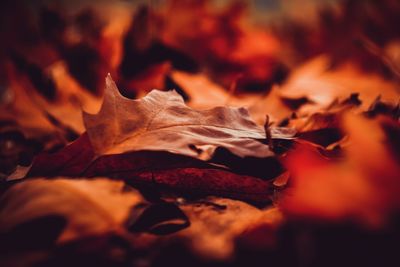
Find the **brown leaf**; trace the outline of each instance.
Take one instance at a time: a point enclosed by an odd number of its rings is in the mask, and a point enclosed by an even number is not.
[[[65,218],[67,222],[65,227],[56,242],[64,242],[90,235],[102,234],[117,231],[122,225],[128,217],[131,207],[143,200],[140,194],[134,191],[128,192],[123,192],[124,183],[119,181],[113,181],[103,178],[99,178],[90,180],[84,179],[75,180],[60,178],[49,180],[40,178],[22,182],[11,187],[7,192],[3,194],[0,200],[0,232],[5,233],[12,231],[15,227],[33,220],[43,217],[56,215]]]
[[[343,100],[348,97],[350,93],[358,93],[361,102],[360,109],[366,110],[380,94],[383,101],[391,103],[393,102],[397,103],[399,98],[399,92],[396,84],[377,75],[368,75],[352,64],[344,65],[335,69],[329,69],[330,60],[328,56],[320,56],[310,60],[295,70],[290,76],[281,89],[281,95],[288,98],[297,98],[306,97],[313,102],[300,107],[300,112],[309,114],[317,112],[324,108],[328,107],[335,100]]]
[[[85,131],[82,119],[82,109],[89,112],[96,112],[99,108],[101,104],[101,99],[91,94],[82,86],[68,73],[68,69],[64,62],[60,61],[49,66],[49,71],[51,76],[55,83],[57,90],[57,98],[55,102],[51,103],[43,101],[43,99],[37,98],[36,99],[37,104],[40,105],[50,114],[65,125],[69,127],[79,134],[81,134]]]
[[[7,70],[10,82],[9,89],[12,100],[8,105],[0,106],[1,111],[0,120],[7,120],[16,121],[20,126],[23,132],[26,137],[36,137],[41,135],[50,134],[57,137],[57,134],[68,135],[64,131],[67,129],[75,133],[81,134],[85,131],[82,118],[82,109],[95,112],[100,108],[100,99],[90,94],[81,86],[68,73],[65,64],[61,61],[48,66],[45,77],[54,83],[54,97],[50,100],[39,93],[42,88],[36,88],[34,84],[27,78],[25,74],[16,70],[10,65]]]
[[[1,103],[0,110],[0,121],[15,121],[21,128],[21,130],[25,137],[30,138],[46,135],[46,134],[53,133],[57,131],[56,127],[51,123],[40,108],[35,104],[26,88],[30,85],[28,81],[25,77],[21,77],[17,78],[18,72],[9,64],[7,70],[10,79],[8,91],[9,99],[9,103]]]
[[[202,109],[223,105],[227,105],[237,107],[245,107],[248,109],[252,119],[259,124],[264,124],[266,115],[270,116],[271,120],[274,122],[278,122],[286,117],[289,117],[293,111],[284,104],[280,95],[279,87],[275,86],[269,91],[267,95],[263,95],[251,93],[242,93],[239,95],[235,95],[207,78],[204,74],[191,74],[179,71],[173,71],[171,76],[176,83],[183,88],[184,92],[188,94],[189,98],[188,104],[190,107]]]
[[[171,78],[180,86],[189,97],[188,105],[193,108],[198,109],[208,109],[217,106],[223,106],[227,105],[237,107],[250,107],[259,97],[254,94],[249,94],[237,96],[233,95],[226,89],[210,80],[205,74],[193,74],[181,71],[173,71],[171,74]],[[263,113],[263,120],[265,116]]]
[[[250,118],[247,110],[240,108],[217,107],[210,110],[199,111],[191,109],[184,104],[182,97],[173,91],[165,92],[154,90],[141,100],[132,100],[125,98],[121,95],[112,79],[109,75],[106,79],[106,85],[104,101],[100,111],[95,115],[84,113],[84,122],[91,142],[96,155],[116,154],[141,150],[162,150],[203,159],[209,159],[216,147],[225,147],[235,154],[242,157],[248,156],[261,157],[274,156],[268,146],[257,140],[266,138],[262,128],[255,124]]]
[[[242,202],[238,201],[220,198],[208,198],[206,201],[190,204],[180,206],[191,222],[191,226],[177,233],[170,238],[180,240],[184,242],[199,256],[209,259],[229,259],[233,255],[235,247],[235,239],[244,232],[262,224],[277,225],[281,222],[282,218],[280,211],[275,208],[269,208],[265,210],[261,210]]]

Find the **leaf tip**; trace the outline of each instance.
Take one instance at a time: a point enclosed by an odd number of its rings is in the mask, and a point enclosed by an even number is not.
[[[110,73],[108,71],[108,73],[105,79],[106,83],[106,85],[109,85],[114,82]]]
[[[108,73],[105,79],[105,89],[104,93],[109,97],[113,97],[118,96],[122,97],[118,88],[110,73]],[[108,99],[105,96],[104,99]]]

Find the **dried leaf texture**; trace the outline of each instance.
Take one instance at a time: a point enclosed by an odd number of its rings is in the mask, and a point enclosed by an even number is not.
[[[123,192],[124,183],[120,181],[113,181],[102,178],[87,180],[89,179],[74,180],[61,178],[51,180],[45,179],[35,179],[22,182],[12,187],[4,194],[0,200],[0,232],[4,233],[9,231],[20,225],[39,218],[56,215],[65,218],[66,222],[65,227],[57,241],[64,242],[90,235],[103,234],[115,231],[119,229],[128,217],[132,206],[142,201],[141,195],[135,191],[127,192]]]
[[[246,109],[240,108],[217,107],[209,110],[197,111],[186,106],[181,96],[174,91],[164,92],[154,90],[141,100],[131,100],[124,97],[120,94],[112,78],[107,76],[104,101],[98,114],[94,115],[84,113],[84,123],[94,150],[97,155],[116,154],[132,151],[145,150],[162,150],[184,155],[205,159],[209,159],[216,147],[224,147],[240,157],[250,156],[259,157],[274,156],[268,146],[262,143],[256,139],[265,139],[265,134],[262,128],[255,124],[250,118]]]

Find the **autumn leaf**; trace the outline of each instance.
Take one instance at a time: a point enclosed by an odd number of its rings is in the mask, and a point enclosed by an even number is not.
[[[334,161],[321,156],[318,151],[304,144],[288,154],[285,160],[290,173],[292,186],[287,189],[280,204],[289,217],[302,218],[335,222],[346,220],[369,226],[380,227],[398,210],[400,204],[399,193],[400,185],[398,179],[399,165],[392,157],[390,148],[388,147],[389,137],[385,132],[383,126],[390,119],[384,118],[376,121],[372,121],[360,116],[346,114],[341,121],[341,127],[349,138],[348,143],[344,149],[345,158],[339,161]],[[398,124],[393,122],[393,127],[398,128]]]
[[[346,99],[352,93],[358,93],[361,102],[360,109],[367,110],[369,106],[373,103],[378,96],[381,96],[383,101],[391,103],[393,102],[397,103],[399,98],[397,85],[391,81],[374,74],[367,75],[358,68],[352,64],[343,65],[335,69],[329,69],[329,65],[331,60],[328,55],[321,55],[308,61],[296,69],[282,86],[280,91],[282,97],[293,98],[307,97],[311,102],[300,108],[299,112],[310,114],[317,112],[327,107],[337,100],[342,101]]]
[[[103,178],[89,179],[77,179],[73,180],[64,178],[58,178],[50,180],[41,178],[24,181],[11,187],[6,193],[1,196],[0,203],[0,232],[3,234],[11,232],[19,226],[27,224],[31,221],[48,216],[59,216],[66,221],[65,225],[56,241],[60,243],[69,241],[86,236],[103,234],[116,231],[122,227],[124,222],[127,220],[132,206],[143,201],[143,199],[137,191],[123,192],[124,183],[119,181],[113,181]]]
[[[282,217],[280,211],[274,208],[269,208],[261,210],[242,202],[223,198],[209,198],[204,201],[196,205],[196,203],[180,206],[191,221],[191,227],[183,230],[170,238],[182,240],[190,247],[201,257],[212,259],[228,259],[232,257],[235,249],[235,242],[237,237],[247,231],[261,225],[269,225],[273,227],[281,223]]]
[[[264,203],[269,202],[269,182],[261,179],[270,179],[281,172],[281,166],[268,146],[261,141],[268,138],[263,129],[252,121],[245,109],[219,107],[209,110],[197,111],[187,107],[178,93],[154,91],[141,100],[132,100],[122,97],[111,77],[107,77],[104,102],[100,111],[97,115],[84,114],[84,120],[88,132],[62,150],[54,154],[41,154],[35,160],[27,177],[40,176],[54,177],[62,175],[84,177],[106,176],[124,180],[136,186],[161,187],[180,194],[217,195],[254,202]],[[271,138],[291,139],[294,132],[284,128],[270,128]],[[227,157],[221,149],[233,154]],[[262,171],[261,165],[268,168]],[[225,156],[232,162],[224,160]],[[203,161],[213,159],[209,162]]]
[[[181,96],[174,91],[164,92],[154,90],[141,100],[130,100],[121,95],[112,79],[108,75],[106,82],[104,101],[98,114],[94,115],[84,113],[84,122],[94,151],[96,155],[116,154],[141,150],[162,150],[203,159],[209,159],[217,147],[223,147],[228,149],[233,153],[241,157],[249,156],[260,157],[274,156],[268,146],[259,141],[266,138],[263,129],[251,120],[247,111],[242,108],[217,107],[209,110],[198,111],[190,108],[185,105]]]
[[[279,209],[272,207],[260,209],[240,201],[217,197],[209,197],[194,201],[181,199],[178,206],[190,222],[190,226],[183,229],[172,234],[159,237],[151,236],[147,234],[143,234],[136,237],[136,244],[139,248],[141,243],[147,245],[147,250],[159,250],[161,245],[160,257],[165,257],[169,255],[164,255],[163,246],[172,243],[176,245],[173,249],[183,250],[190,255],[203,260],[210,261],[223,261],[232,259],[237,248],[238,239],[259,227],[270,227],[271,235],[266,242],[274,243],[274,236],[283,219],[282,214]],[[178,263],[183,260],[177,257],[172,261]],[[165,253],[171,253],[167,249]]]
[[[36,177],[40,176],[53,177],[59,176],[82,177],[88,177],[105,176],[126,181],[128,184],[155,192],[159,190],[175,192],[184,195],[192,196],[215,195],[229,197],[257,203],[266,203],[270,201],[269,197],[270,183],[262,178],[269,177],[254,177],[249,175],[236,173],[225,167],[219,167],[207,162],[191,157],[160,151],[140,151],[114,155],[104,155],[93,161],[94,155],[88,137],[85,133],[77,140],[57,153],[49,154],[45,153],[38,155],[35,159],[26,177]],[[279,164],[275,161],[275,169],[266,169],[264,175],[281,171]],[[260,162],[264,165],[269,162]]]
[[[170,0],[152,4],[111,1],[104,3],[51,4],[45,1],[34,7],[15,1],[1,5],[2,23],[11,26],[0,32],[0,180],[0,265],[24,267],[55,266],[305,266],[398,266],[398,258],[400,198],[399,51],[397,24],[400,5],[393,0],[369,1],[355,0],[302,4],[295,0],[277,5],[254,3],[250,5],[242,1]],[[316,14],[305,11],[311,5]]]
[[[8,63],[7,73],[10,77],[9,92],[10,97],[8,103],[2,103],[0,110],[0,119],[3,121],[15,121],[21,129],[21,131],[27,138],[40,137],[51,134],[58,131],[51,123],[40,108],[32,100],[26,88],[29,88],[29,83],[27,79],[23,78],[17,79],[17,75],[18,73],[12,65]]]
[[[274,86],[266,95],[262,94],[263,95],[252,93],[241,93],[235,96],[234,92],[230,92],[219,85],[213,82],[204,75],[206,74],[191,74],[180,71],[173,71],[171,74],[172,79],[180,86],[189,97],[188,105],[193,108],[203,109],[223,105],[238,107],[244,107],[248,109],[251,117],[257,124],[265,124],[265,116],[268,115],[272,121],[278,123],[283,119],[288,117],[294,112],[290,108],[286,106],[280,94],[278,86]]]

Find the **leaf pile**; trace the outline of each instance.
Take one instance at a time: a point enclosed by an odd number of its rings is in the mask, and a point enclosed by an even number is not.
[[[315,21],[295,21],[287,17],[281,24],[255,25],[248,16],[251,7],[239,1],[217,6],[210,1],[172,1],[148,6],[116,1],[66,6],[44,2],[43,6],[15,2],[2,5],[2,23],[14,26],[0,31],[2,38],[0,60],[0,266],[266,266],[398,266],[400,262],[397,249],[400,238],[400,96],[396,57],[398,34],[394,27],[400,9],[396,1],[340,1],[320,10]],[[281,5],[297,11],[296,1],[287,1]]]

